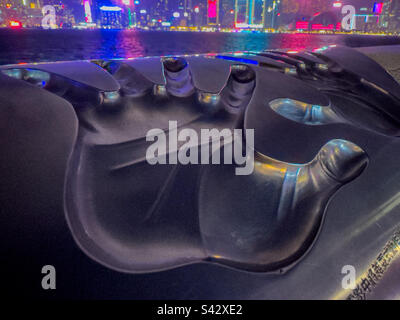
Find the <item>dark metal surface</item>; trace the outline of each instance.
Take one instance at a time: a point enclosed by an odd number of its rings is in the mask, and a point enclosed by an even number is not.
[[[76,74],[71,82],[58,63],[58,71],[32,64],[18,77],[34,85],[2,75],[0,98],[3,141],[1,163],[2,234],[1,254],[8,259],[3,264],[6,271],[21,275],[14,283],[15,294],[24,289],[25,294],[41,294],[58,297],[142,298],[345,298],[351,291],[341,289],[343,265],[354,265],[360,273],[366,270],[399,225],[399,180],[398,162],[400,151],[398,138],[399,118],[398,84],[373,61],[346,48],[332,48],[315,54],[315,58],[298,65],[294,74],[283,61],[280,67],[263,64],[266,57],[251,55],[194,56],[170,60],[152,58],[118,62],[97,62],[95,74],[84,76],[85,80],[96,76],[96,85],[89,85]],[[238,128],[255,129],[255,170],[251,176],[234,176],[234,165],[208,166],[161,165],[149,166],[143,158],[149,143],[144,140],[147,131],[154,128],[168,128],[168,120],[177,120],[179,128]],[[91,260],[75,246],[64,218],[62,196],[68,157],[71,153],[66,180],[65,206],[70,227],[76,242],[92,258],[112,268],[132,272],[156,271],[202,261],[216,262],[239,270],[213,264],[194,264],[168,271],[143,275],[125,274],[106,268]],[[43,293],[40,289],[40,267],[45,264],[56,265],[60,285],[55,293]],[[40,70],[50,75],[44,84],[39,75],[28,70]],[[15,66],[7,66],[7,75],[14,75]],[[293,269],[278,275],[262,273],[286,271],[289,266]],[[335,116],[327,115],[323,108],[331,108]],[[327,68],[318,69],[320,60],[326,62]],[[207,69],[216,76],[205,78]],[[23,95],[30,103],[20,103]],[[249,273],[239,269],[262,272]]]

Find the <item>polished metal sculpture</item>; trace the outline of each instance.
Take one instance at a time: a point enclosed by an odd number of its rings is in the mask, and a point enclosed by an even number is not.
[[[83,251],[95,260],[113,269],[131,273],[152,272],[198,262],[211,262],[247,271],[283,273],[298,263],[309,251],[318,238],[328,204],[337,190],[361,175],[375,149],[369,143],[374,136],[391,138],[399,133],[400,109],[399,85],[372,60],[347,48],[335,47],[324,52],[291,54],[279,51],[242,55],[239,63],[236,55],[152,58],[120,61],[94,61],[14,66],[3,67],[2,71],[7,75],[30,83],[61,97],[72,105],[79,121],[79,129],[69,161],[65,183],[65,214],[74,239]],[[242,140],[243,148],[250,148],[254,154],[254,171],[249,175],[235,175],[236,164],[233,158],[228,164],[214,165],[175,164],[151,165],[146,160],[146,151],[151,143],[146,138],[147,132],[155,128],[164,129],[169,136],[168,123],[176,120],[179,129],[191,129],[200,134],[203,129],[254,130],[254,146]],[[345,59],[356,59],[367,65],[360,70]],[[218,151],[221,155],[234,142],[228,141]],[[177,150],[167,150],[168,157]]]

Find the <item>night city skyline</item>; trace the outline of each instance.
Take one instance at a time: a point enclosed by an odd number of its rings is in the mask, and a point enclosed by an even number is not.
[[[349,5],[355,7],[355,15],[352,25],[352,31],[363,33],[398,33],[400,29],[400,0],[383,0],[379,1],[369,0],[217,0],[0,0],[0,26],[8,28],[80,28],[131,29],[193,31],[237,31],[250,30],[262,32],[289,31],[305,31],[338,32],[345,31],[340,23],[345,15],[341,11],[344,6]]]

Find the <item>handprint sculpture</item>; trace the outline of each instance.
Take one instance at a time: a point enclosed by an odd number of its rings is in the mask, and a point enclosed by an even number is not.
[[[367,166],[371,149],[368,142],[373,136],[390,137],[396,136],[400,127],[400,109],[398,84],[373,61],[363,56],[361,62],[370,66],[368,74],[361,74],[342,59],[341,52],[352,59],[347,48],[336,47],[320,53],[300,53],[292,55],[278,51],[244,55],[221,55],[156,58],[115,61],[76,62],[71,68],[80,69],[83,76],[67,74],[52,64],[20,67],[20,79],[27,80],[32,69],[51,75],[44,88],[68,100],[73,106],[79,121],[78,135],[69,161],[65,184],[65,213],[72,233],[78,245],[93,259],[115,270],[134,273],[159,271],[197,262],[210,262],[246,271],[283,273],[301,260],[311,248],[321,230],[327,206],[337,190],[358,177]],[[147,131],[158,127],[168,132],[168,121],[175,121],[180,129],[189,128],[200,134],[202,129],[232,129],[254,130],[254,144],[242,140],[243,152],[250,147],[253,154],[254,170],[250,175],[235,175],[236,164],[234,157],[224,164],[148,164],[145,153],[151,142],[146,140]],[[221,156],[233,141],[227,141],[218,151]],[[15,74],[15,68],[4,70],[10,75]],[[168,157],[177,150],[167,150]],[[360,53],[351,53],[357,58]]]

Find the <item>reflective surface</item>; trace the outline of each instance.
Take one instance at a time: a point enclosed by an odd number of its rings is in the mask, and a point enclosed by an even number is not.
[[[94,61],[100,68],[91,70],[86,63],[72,63],[70,69],[76,70],[72,83],[62,71],[62,63],[57,70],[46,64],[35,67],[54,73],[54,77],[63,77],[67,89],[63,97],[74,105],[80,124],[79,133],[67,174],[65,201],[66,215],[77,243],[89,256],[111,268],[127,272],[151,272],[202,261],[211,261],[244,270],[282,273],[299,261],[310,248],[320,229],[327,203],[338,189],[361,174],[367,163],[367,156],[362,149],[348,141],[334,139],[325,144],[309,163],[302,165],[289,164],[259,153],[252,166],[257,169],[248,176],[236,176],[234,172],[238,164],[205,166],[201,170],[195,166],[148,164],[147,151],[151,144],[146,137],[148,130],[167,127],[166,121],[176,121],[179,128],[200,130],[219,128],[226,129],[240,128],[249,103],[255,91],[258,99],[262,98],[260,89],[256,90],[257,74],[269,73],[259,68],[237,63],[235,56],[226,55],[220,63],[219,69],[229,69],[228,78],[220,84],[218,103],[206,98],[217,90],[205,93],[194,86],[194,79],[200,77],[191,66],[191,61],[195,61],[205,69],[210,69],[210,58],[202,57],[193,58],[171,57],[161,59],[166,94],[161,96],[151,89],[158,85],[148,80],[145,75],[126,63]],[[6,74],[19,76],[14,69],[5,70]],[[94,86],[110,91],[94,93]],[[223,159],[221,163],[236,163],[231,154],[232,159]],[[218,152],[225,155],[229,142]],[[176,134],[170,128],[166,134],[169,138]],[[153,58],[153,67],[159,66],[159,59]],[[175,202],[181,202],[180,208],[171,209]],[[78,99],[86,90],[87,94],[83,102]],[[117,86],[110,79],[115,79],[121,90],[114,91]],[[44,88],[52,92],[51,81]],[[170,158],[175,151],[168,149],[167,153]],[[182,190],[192,190],[183,197]],[[21,71],[31,70],[23,65]],[[86,88],[80,86],[84,83],[91,85]],[[248,140],[246,148],[253,148]],[[190,148],[201,148],[197,143]],[[220,191],[222,180],[226,185]]]
[[[309,104],[299,101],[291,99],[278,98],[269,102],[270,107],[276,112],[281,115],[291,120],[309,125],[317,125],[340,122],[345,120],[340,118],[334,112],[330,106],[325,106],[313,105]]]
[[[333,35],[279,34],[237,33],[208,33],[186,32],[148,32],[107,30],[13,30],[1,29],[0,34],[0,64],[28,62],[93,59],[127,58],[131,57],[202,53],[215,52],[229,52],[243,50],[262,50],[270,48],[312,49],[331,44],[345,44],[351,46],[368,46],[400,43],[399,38],[387,36]]]
[[[239,269],[255,271],[281,271],[302,259],[293,269],[282,275],[249,274],[212,265],[196,265],[151,275],[126,275],[100,268],[73,249],[67,249],[70,238],[59,244],[70,264],[60,262],[61,266],[70,265],[71,258],[82,268],[93,271],[87,281],[104,277],[103,285],[115,287],[114,296],[136,296],[195,298],[286,298],[301,297],[338,298],[347,296],[340,288],[342,265],[353,264],[359,270],[366,270],[398,225],[398,138],[368,129],[346,127],[347,142],[342,139],[344,124],[334,123],[321,127],[325,130],[310,136],[304,134],[319,127],[301,123],[279,116],[268,104],[279,95],[310,105],[329,106],[330,99],[292,76],[260,66],[265,60],[255,60],[259,65],[246,65],[238,70],[254,70],[256,86],[249,91],[253,97],[249,102],[238,104],[247,117],[255,109],[260,117],[269,110],[269,118],[255,132],[256,136],[265,136],[256,147],[255,171],[251,176],[239,177],[231,172],[234,165],[216,166],[148,166],[141,157],[147,147],[142,138],[149,128],[166,128],[170,119],[177,119],[180,126],[193,126],[196,130],[210,126],[224,128],[230,123],[232,129],[244,121],[222,103],[225,90],[235,77],[236,85],[246,85],[254,80],[251,72],[244,72],[245,77],[231,75],[238,62],[215,58],[187,57],[192,81],[198,92],[184,97],[169,95],[170,86],[143,80],[164,78],[165,72],[159,59],[138,68],[142,61],[131,61],[118,73],[118,68],[111,73],[121,88],[119,95],[112,90],[105,93],[93,87],[81,87],[74,91],[74,84],[58,74],[68,93],[59,93],[58,87],[45,86],[45,90],[13,78],[2,78],[6,88],[12,87],[21,95],[27,87],[38,102],[16,107],[20,115],[25,114],[18,108],[53,110],[54,106],[44,104],[46,89],[65,98],[51,102],[68,112],[62,120],[67,126],[61,130],[68,138],[58,156],[66,162],[68,151],[74,149],[68,171],[66,205],[70,227],[78,244],[95,259],[116,269],[156,270],[186,264],[191,261],[210,260]],[[38,137],[35,150],[47,149],[47,145],[39,140],[44,129],[29,132],[32,125],[14,120],[20,129],[7,135],[16,141],[25,141],[24,135]],[[292,148],[284,148],[273,132],[263,129],[275,126],[287,131],[289,137],[299,143],[306,137],[308,143]],[[197,67],[215,63],[213,69],[219,77],[204,78],[197,73]],[[36,221],[42,221],[49,211],[33,210],[41,202],[33,201],[30,212],[41,212]],[[281,155],[272,157],[260,147],[274,145]],[[1,97],[2,104],[16,103],[4,88]],[[76,135],[74,113],[78,116],[80,129],[76,142],[70,140]],[[63,175],[57,175],[52,183],[63,186]],[[145,287],[150,283],[163,288],[161,293]],[[368,141],[362,149],[350,141]],[[57,228],[65,239],[65,224]],[[69,283],[68,290],[61,293],[67,296],[74,291]],[[377,86],[381,85],[378,78],[369,80]],[[64,141],[62,136],[54,135],[54,141]],[[27,149],[25,156],[28,160],[34,158]],[[44,174],[43,167],[30,173]],[[33,165],[45,166],[44,158]],[[291,164],[281,160],[286,157],[292,159]],[[29,122],[42,119],[28,116]],[[76,275],[75,270],[67,270],[70,276]],[[101,290],[91,296],[107,294]],[[365,150],[371,163],[365,168],[367,160]],[[111,250],[102,257],[101,250]],[[81,295],[88,295],[89,285]],[[10,143],[11,153],[17,144]],[[129,66],[142,70],[135,73]],[[11,180],[15,179],[12,173],[7,172]],[[247,118],[245,125],[254,124]],[[245,94],[241,102],[249,100]],[[387,114],[396,115],[392,109]],[[377,105],[384,110],[386,105]]]

